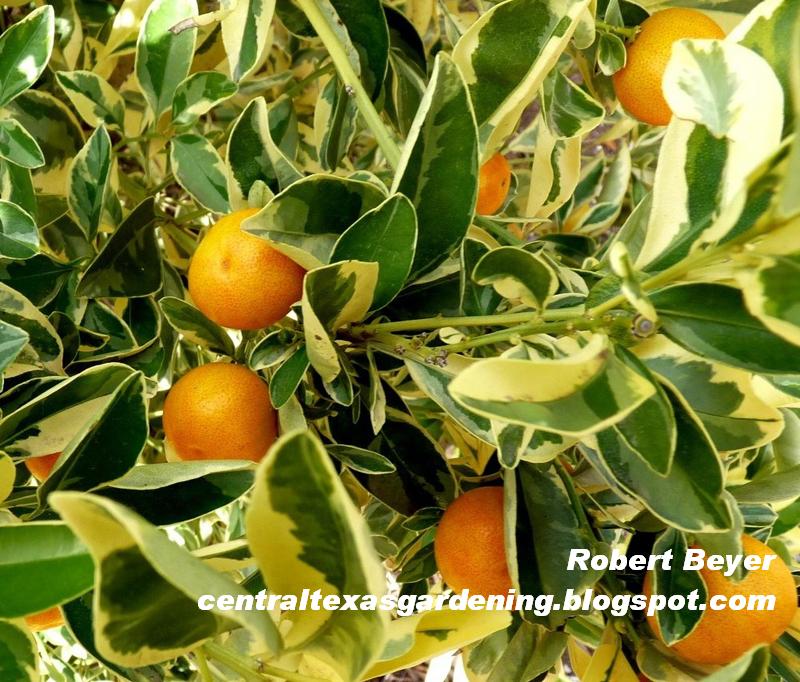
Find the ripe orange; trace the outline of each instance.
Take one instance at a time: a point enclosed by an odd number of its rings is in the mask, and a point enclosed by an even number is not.
[[[188,273],[189,290],[194,303],[208,318],[225,327],[246,330],[260,329],[272,325],[288,313],[292,304],[301,299],[305,270],[261,239],[242,230],[240,223],[257,212],[254,208],[236,212],[224,217],[212,226],[194,253]]]
[[[192,369],[173,386],[164,402],[163,421],[166,437],[181,460],[228,459],[247,459],[259,462],[277,437],[276,414],[271,404],[267,386],[256,373],[240,365],[213,363]]]
[[[65,621],[61,610],[57,605],[39,613],[30,615],[25,617],[26,625],[34,632],[38,632],[61,626]]]
[[[509,191],[511,179],[511,170],[508,162],[502,154],[497,153],[481,166],[479,174],[479,187],[476,212],[481,215],[491,215],[495,213],[503,206]]]
[[[674,652],[686,660],[701,664],[723,665],[733,661],[755,646],[773,642],[789,627],[797,610],[797,597],[795,585],[790,570],[777,555],[767,570],[750,570],[744,580],[738,583],[724,576],[721,571],[711,571],[706,568],[701,569],[700,573],[706,585],[709,598],[714,595],[775,595],[775,607],[773,611],[742,610],[736,611],[727,608],[717,611],[708,609],[704,611],[696,627],[688,636],[671,647]],[[744,553],[762,557],[775,554],[769,547],[752,537],[742,536]],[[648,622],[656,634],[661,636],[655,616],[648,616]],[[650,577],[648,574],[644,587],[645,594],[650,595]]]
[[[503,506],[503,489],[499,487],[481,487],[462,494],[447,508],[440,521],[434,543],[435,561],[444,580],[455,592],[466,588],[473,594],[483,595],[506,594],[512,585],[506,561],[504,541]]]
[[[626,111],[639,120],[652,125],[668,125],[672,114],[662,92],[662,79],[675,42],[683,38],[700,39],[720,39],[726,37],[723,29],[710,18],[696,10],[681,8],[671,8],[656,12],[643,22],[635,39],[627,48],[627,61],[625,67],[613,75],[613,83],[618,99]]]
[[[51,454],[33,458],[25,459],[25,465],[33,476],[41,483],[48,478],[61,454],[61,452]]]

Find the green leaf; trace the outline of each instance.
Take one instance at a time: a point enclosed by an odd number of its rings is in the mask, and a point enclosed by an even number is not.
[[[21,167],[30,169],[42,167],[45,162],[44,156],[36,141],[16,119],[8,118],[0,122],[0,157]]]
[[[559,286],[556,276],[551,267],[538,255],[524,249],[510,246],[506,246],[490,250],[479,260],[472,273],[473,280],[480,285],[490,285],[503,297],[510,300],[520,299],[527,305],[539,310],[544,308],[549,298],[555,294]]]
[[[120,93],[111,86],[105,79],[93,72],[78,70],[76,71],[63,71],[56,73],[56,80],[82,118],[92,127],[98,127],[103,124],[121,131],[124,129],[125,103]]]
[[[33,216],[37,210],[37,203],[32,182],[30,170],[24,168],[0,158],[0,199],[14,203]]]
[[[697,532],[714,532],[731,528],[732,520],[729,504],[723,493],[723,477],[719,458],[707,435],[695,416],[668,390],[676,422],[677,438],[674,458],[668,476],[655,473],[615,430],[609,429],[596,435],[596,445],[580,447],[592,464],[612,485],[618,485],[625,493],[638,499],[655,515],[676,528]]]
[[[203,71],[191,75],[179,84],[175,92],[172,102],[172,125],[178,127],[191,125],[197,122],[199,118],[220,103],[236,94],[238,87],[223,74],[211,71]]]
[[[428,272],[444,261],[451,252],[460,245],[471,222],[477,194],[478,154],[477,130],[468,91],[458,67],[443,52],[437,56],[432,76],[404,147],[401,161],[396,173],[392,191],[405,194],[415,206],[418,220],[417,248],[412,269],[412,279]]]
[[[417,232],[416,217],[413,205],[403,195],[393,195],[379,206],[363,215],[341,235],[334,246],[330,262],[353,260],[379,263],[378,279],[371,308],[375,310],[388,304],[402,289],[410,272],[416,246]]]
[[[494,6],[470,26],[457,43],[452,56],[460,68],[469,87],[486,157],[493,153],[514,130],[524,109],[536,96],[543,81],[567,46],[587,5],[589,0],[510,0]],[[517,40],[520,35],[527,37],[524,41]]]
[[[197,14],[198,10],[196,0],[155,0],[148,8],[141,23],[136,45],[136,55],[135,72],[141,89],[156,120],[170,107],[173,96],[178,86],[188,75],[193,55],[197,30],[193,27],[175,34],[169,30],[181,21]]]
[[[245,108],[233,126],[228,144],[226,158],[228,191],[232,207],[244,208],[253,185],[258,181],[262,181],[274,191],[286,188],[301,178],[301,174],[291,162],[294,157],[297,139],[297,123],[290,100],[274,104],[268,109],[265,99],[260,97],[251,101]]]
[[[483,286],[476,284],[472,276],[475,267],[482,257],[489,252],[490,248],[482,242],[468,237],[462,243],[461,253],[460,284],[460,310],[465,315],[481,315],[494,313],[501,301],[501,297],[492,286]]]
[[[19,21],[11,25],[0,37],[0,108],[4,107],[17,96],[35,83],[43,72],[50,58],[53,49],[55,34],[55,20],[53,8],[49,4],[35,10]]]
[[[800,465],[784,471],[775,472],[742,485],[731,488],[731,493],[740,503],[752,503],[761,502],[776,503],[790,501],[800,496]]]
[[[36,613],[74,598],[90,589],[93,581],[94,566],[87,550],[70,529],[62,523],[51,523],[0,524],[0,544],[4,549],[0,562],[0,618],[14,618]]]
[[[272,652],[278,649],[280,637],[270,617],[262,611],[240,611],[198,610],[197,599],[203,595],[247,595],[233,580],[206,565],[183,548],[171,542],[166,535],[124,507],[106,499],[89,494],[61,492],[53,496],[52,504],[89,549],[96,566],[93,606],[95,643],[101,656],[118,665],[135,667],[165,661],[185,653],[203,641],[236,625],[244,626],[256,639],[256,644]],[[165,627],[164,612],[170,613],[176,627]]]
[[[158,291],[161,286],[161,252],[156,240],[155,229],[154,199],[151,197],[144,200],[129,214],[107,242],[84,274],[77,291],[78,296],[97,298],[133,297],[146,296]]]
[[[216,150],[204,136],[192,133],[186,133],[175,137],[171,140],[170,162],[176,178],[181,185],[200,205],[215,213],[229,213],[230,209],[223,161]]]
[[[309,356],[305,345],[301,345],[276,369],[271,378],[269,387],[271,400],[274,407],[279,408],[285,405],[294,394],[310,366]]]
[[[329,333],[345,324],[361,320],[371,307],[378,274],[378,266],[374,263],[365,263],[357,261],[346,261],[308,271],[305,277],[303,297],[301,304],[303,315],[306,346],[310,363],[326,383],[332,381],[341,371],[336,347]]]
[[[603,429],[621,420],[654,394],[653,384],[608,352],[608,338],[596,335],[588,345],[571,355],[558,359],[532,359],[492,358],[476,362],[457,375],[450,385],[450,393],[458,403],[478,415],[525,426],[531,426],[562,434],[579,436]]]
[[[170,326],[182,335],[188,342],[214,350],[229,356],[234,354],[234,344],[228,333],[221,327],[207,318],[198,309],[181,299],[173,297],[165,297],[159,300],[159,305]]]
[[[254,475],[251,462],[227,461],[156,463],[135,467],[122,477],[94,492],[99,495],[123,505],[137,513],[155,525],[168,525],[185,522],[201,516],[227,505],[240,497],[252,487]]]
[[[671,549],[672,555],[672,568],[666,571],[660,562],[651,573],[652,578],[651,593],[665,596],[668,599],[674,595],[680,595],[686,598],[695,590],[698,594],[698,603],[703,604],[707,598],[707,590],[699,571],[682,569],[688,547],[685,535],[681,532],[674,529],[668,529],[656,540],[652,551],[653,555],[662,555]],[[661,636],[667,645],[671,645],[683,639],[691,633],[699,622],[702,615],[701,611],[685,609],[679,611],[672,609],[661,609],[656,615]]]
[[[746,310],[741,291],[723,284],[692,283],[668,287],[653,293],[650,298],[657,310],[664,333],[679,345],[698,355],[737,367],[766,374],[794,373],[800,365],[800,348],[775,335]]]
[[[110,190],[110,181],[112,161],[111,150],[111,140],[105,128],[102,124],[92,135],[71,164],[67,186],[67,200],[73,215],[86,234],[91,239],[95,236],[101,223],[107,194]]]
[[[10,622],[0,621],[0,673],[6,681],[13,682],[34,682],[39,681],[37,643],[32,633],[26,628]]]
[[[280,438],[259,466],[251,504],[246,515],[247,538],[265,581],[275,593],[300,595],[304,589],[335,595],[349,594],[372,595],[378,600],[386,589],[384,571],[372,545],[369,529],[338,477],[321,443],[306,431],[296,431]],[[293,623],[286,635],[286,646],[302,647],[304,652],[322,661],[344,679],[359,679],[382,648],[389,617],[383,611],[336,611],[327,613],[307,610],[285,612],[285,617]],[[282,556],[282,562],[274,562],[274,556]]]
[[[85,491],[92,490],[103,484],[121,477],[134,466],[146,443],[148,434],[147,405],[144,380],[141,374],[134,373],[124,380],[113,392],[91,422],[78,432],[64,450],[51,473],[38,489],[39,508],[43,509],[50,494],[58,490],[72,490]]]
[[[28,259],[39,252],[39,233],[34,219],[20,207],[13,203],[0,200],[0,257],[14,259]]]
[[[572,549],[588,549],[593,555],[600,553],[600,548],[585,524],[582,510],[576,510],[575,504],[576,494],[568,481],[559,477],[552,465],[546,468],[522,462],[517,468],[506,472],[506,532],[511,544],[507,551],[511,573],[522,594],[554,594],[556,602],[562,602],[566,592],[570,588],[579,593],[594,584],[601,575],[600,571],[580,569],[565,571]],[[539,621],[551,628],[564,622],[569,614],[555,611],[545,618],[535,616],[532,611],[524,611],[525,620],[534,622]]]
[[[387,458],[379,453],[369,450],[350,445],[346,445],[334,444],[325,446],[328,453],[337,459],[345,466],[355,471],[366,474],[386,474],[395,472],[397,467]]]
[[[221,31],[232,79],[238,83],[254,72],[260,64],[268,44],[268,35],[275,7],[275,0],[240,0],[232,4],[232,11],[225,15],[221,23]]]

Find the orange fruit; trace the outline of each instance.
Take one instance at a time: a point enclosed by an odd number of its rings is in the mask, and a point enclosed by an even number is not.
[[[797,597],[795,584],[788,566],[766,545],[752,537],[744,535],[742,539],[745,555],[775,556],[767,570],[750,570],[744,579],[738,583],[724,576],[722,571],[712,571],[706,568],[701,569],[700,573],[706,586],[709,600],[713,595],[745,595],[775,595],[775,609],[771,611],[745,610],[712,610],[708,608],[704,611],[696,627],[686,638],[672,645],[671,649],[682,658],[695,663],[710,665],[723,665],[733,661],[755,646],[772,643],[789,627],[797,610]],[[660,638],[660,631],[655,616],[647,616],[650,626]],[[645,579],[644,592],[647,596],[651,593],[650,575]]]
[[[163,407],[163,422],[166,436],[180,460],[231,459],[247,459],[259,462],[277,437],[276,414],[271,404],[267,386],[256,373],[240,365],[213,363],[194,368],[176,382],[168,394]]]
[[[290,259],[270,246],[266,241],[241,230],[241,222],[256,213],[256,208],[236,212],[224,217],[212,226],[194,253],[188,272],[189,291],[196,306],[211,320],[225,327],[244,330],[260,329],[271,325],[283,318],[301,297],[305,270]]]
[[[642,23],[639,32],[627,49],[627,59],[625,67],[613,74],[613,84],[619,101],[626,111],[639,120],[652,125],[667,125],[673,115],[662,93],[662,79],[675,42],[681,39],[720,39],[726,37],[723,29],[711,19],[702,13],[692,9],[671,8],[656,12]]]
[[[38,632],[61,626],[65,623],[62,611],[59,607],[55,606],[39,613],[30,615],[25,617],[26,625],[34,632]]]
[[[483,215],[493,215],[503,206],[509,191],[511,179],[511,170],[508,162],[502,154],[497,153],[481,166],[479,174],[479,186],[476,213]]]
[[[61,454],[61,452],[51,454],[33,458],[25,459],[25,465],[33,476],[41,483],[48,478]]]
[[[506,560],[504,541],[503,504],[503,489],[499,487],[484,487],[474,489],[461,495],[446,509],[439,523],[434,542],[434,551],[436,563],[444,581],[456,592],[466,588],[472,594],[487,596],[497,594],[506,594],[512,586]]]

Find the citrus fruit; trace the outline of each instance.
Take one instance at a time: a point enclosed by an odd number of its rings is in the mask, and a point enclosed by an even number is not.
[[[503,506],[503,489],[499,487],[481,487],[462,494],[448,506],[439,523],[434,543],[435,561],[444,581],[455,591],[466,589],[472,594],[487,596],[496,594],[505,595],[512,586],[507,566],[504,539]]]
[[[775,610],[732,610],[727,607],[722,610],[705,609],[695,628],[687,637],[672,645],[671,649],[682,658],[695,663],[711,665],[723,665],[733,661],[755,646],[772,643],[788,628],[797,610],[797,597],[795,585],[789,568],[769,547],[750,536],[742,536],[743,547],[745,555],[776,555],[766,570],[750,570],[742,581],[735,582],[720,571],[713,571],[703,567],[700,572],[707,589],[709,599],[714,595],[723,595],[727,597],[734,595],[775,595]],[[648,623],[660,638],[660,630],[655,616],[648,616]],[[644,585],[644,593],[649,595],[651,590],[649,574]]]
[[[32,458],[25,459],[25,465],[33,476],[41,483],[48,478],[54,467],[56,462],[61,454],[61,452],[51,454]]]
[[[211,227],[194,253],[188,272],[189,291],[196,306],[211,320],[225,327],[244,330],[260,329],[272,325],[286,315],[293,304],[301,299],[305,270],[290,259],[270,246],[266,241],[241,230],[241,222],[256,213],[256,208],[236,212],[224,217]]]
[[[168,394],[164,404],[163,421],[166,437],[180,460],[229,459],[247,459],[259,462],[277,437],[276,414],[271,404],[267,386],[256,373],[243,366],[223,363],[211,363],[193,369],[176,382]]]
[[[702,13],[695,10],[682,8],[669,8],[653,14],[641,24],[639,33],[628,47],[626,65],[612,76],[617,97],[626,111],[639,120],[652,125],[668,125],[672,114],[662,92],[662,79],[675,42],[681,39],[720,39],[726,37],[723,29],[711,19]]]
[[[502,154],[497,153],[481,166],[479,174],[479,186],[476,212],[481,215],[491,215],[495,213],[503,206],[509,191],[511,178],[511,171],[507,160]]]
[[[63,614],[60,608],[56,606],[41,612],[27,616],[25,618],[26,623],[32,632],[38,632],[61,626],[64,622]]]

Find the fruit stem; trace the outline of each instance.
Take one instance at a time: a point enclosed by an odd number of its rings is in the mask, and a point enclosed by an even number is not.
[[[296,4],[300,7],[325,46],[348,93],[353,93],[359,110],[376,139],[389,164],[397,170],[400,162],[401,152],[382,120],[349,60],[344,46],[328,22],[326,17],[315,0],[296,0]]]
[[[521,323],[571,320],[583,317],[583,310],[572,308],[566,309],[546,310],[541,314],[531,311],[493,315],[444,317],[443,316],[356,326],[352,328],[353,335],[365,334],[369,335],[380,332],[395,332],[433,330],[446,327],[493,326],[515,325]]]
[[[194,652],[199,673],[203,682],[214,682],[214,678],[209,667],[205,653],[201,647]]]
[[[597,19],[595,21],[596,27],[607,32],[616,34],[629,39],[633,39],[639,30],[638,27],[633,27],[617,26],[601,20]]]
[[[294,672],[275,667],[242,655],[213,641],[210,641],[204,644],[202,648],[207,656],[215,660],[241,675],[243,680],[251,682],[263,682],[267,679],[264,675],[272,676],[290,682],[325,682],[319,678],[311,677]]]

